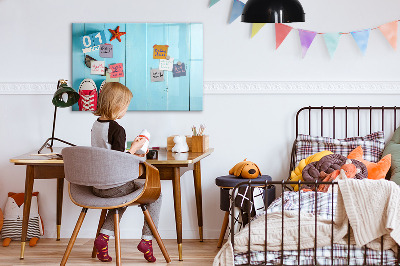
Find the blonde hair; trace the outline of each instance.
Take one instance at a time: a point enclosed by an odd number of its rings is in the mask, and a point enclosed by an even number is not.
[[[112,120],[116,120],[119,114],[130,102],[133,96],[132,92],[128,88],[122,84],[118,82],[107,82],[99,94],[96,111],[92,113],[97,116],[102,116],[108,119]]]

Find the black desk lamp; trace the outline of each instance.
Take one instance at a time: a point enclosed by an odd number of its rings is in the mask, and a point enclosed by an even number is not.
[[[280,23],[301,22],[305,22],[305,16],[303,8],[301,4],[298,0],[249,0],[245,5],[242,14],[241,21],[249,23]]]
[[[80,96],[75,90],[67,85],[67,80],[59,80],[57,85],[57,89],[53,96],[52,102],[55,107],[54,113],[53,124],[52,134],[51,138],[48,138],[39,150],[37,154],[40,154],[42,150],[46,147],[50,148],[53,153],[53,141],[56,140],[74,147],[75,145],[63,140],[54,137],[56,118],[57,109],[58,107],[62,108],[71,106],[78,102]],[[49,145],[49,140],[51,142]]]

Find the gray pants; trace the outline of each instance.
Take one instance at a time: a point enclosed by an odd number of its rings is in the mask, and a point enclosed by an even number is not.
[[[144,182],[140,182],[133,180],[121,186],[107,189],[98,189],[93,187],[93,194],[99,197],[106,198],[121,197],[129,194],[137,190],[142,188],[144,186]],[[145,204],[154,222],[156,227],[158,228],[159,218],[162,201],[162,195],[160,194],[159,198],[154,202],[150,204]],[[108,210],[106,218],[104,223],[100,232],[101,233],[111,236],[114,236],[114,219],[115,209],[110,209],[112,210]],[[151,240],[153,235],[149,226],[145,220],[142,232],[142,239]],[[118,208],[119,218],[121,219],[127,207],[121,207],[123,208]]]

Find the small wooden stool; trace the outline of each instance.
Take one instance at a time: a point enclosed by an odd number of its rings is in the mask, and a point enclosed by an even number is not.
[[[225,212],[225,214],[217,247],[220,248],[224,239],[229,220],[230,210],[230,200],[229,196],[230,194],[230,190],[234,188],[239,183],[248,181],[251,179],[246,179],[237,177],[232,175],[228,175],[226,176],[221,176],[216,178],[215,181],[216,185],[220,187],[220,209]],[[272,203],[275,199],[275,187],[271,186],[268,190],[267,206]],[[254,181],[261,181],[265,182],[266,180],[273,181],[271,177],[267,175],[263,175],[251,180]]]

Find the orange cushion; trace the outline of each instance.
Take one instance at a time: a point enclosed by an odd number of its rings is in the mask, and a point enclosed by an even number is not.
[[[372,179],[376,180],[385,178],[387,173],[388,172],[391,165],[391,154],[389,154],[383,157],[379,162],[375,163],[367,161],[363,159],[363,151],[361,146],[356,147],[352,152],[351,151],[347,158],[351,159],[355,159],[365,164],[367,168],[368,172],[368,179]]]

